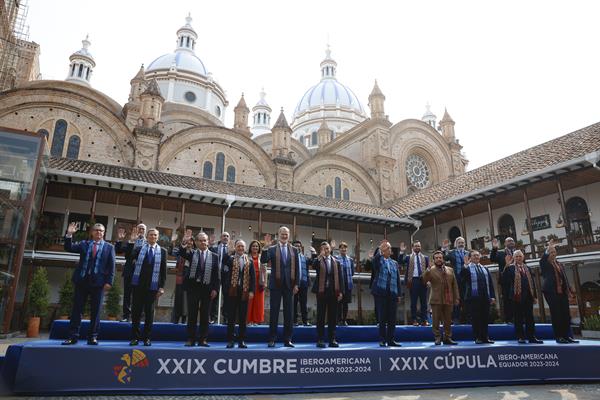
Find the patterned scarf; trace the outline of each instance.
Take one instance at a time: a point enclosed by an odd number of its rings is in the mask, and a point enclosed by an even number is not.
[[[462,269],[464,266],[464,257],[466,253],[465,249],[463,248],[459,248],[461,249],[456,249],[455,254],[456,268],[456,272],[459,276]]]
[[[236,297],[238,287],[239,279],[240,259],[243,259],[243,263],[244,269],[243,268],[242,287],[242,300],[244,301],[248,300],[249,288],[250,268],[253,268],[253,264],[252,266],[246,253],[241,256],[236,255],[234,258],[229,291],[229,297]]]
[[[380,266],[377,278],[377,286],[380,290],[387,291],[388,278],[390,283],[390,291],[393,295],[397,295],[398,293],[397,278],[398,280],[398,270],[396,265],[394,261],[389,258],[386,259],[382,256],[380,260]]]
[[[452,305],[453,304],[447,273],[445,265],[442,264],[440,268],[442,275],[442,279],[444,298],[444,304],[448,304]]]
[[[275,266],[275,275],[276,285],[279,289],[281,286],[281,271],[282,273],[281,260],[282,257],[281,252],[281,247],[279,243],[278,243],[275,251],[276,255]],[[293,288],[295,285],[296,260],[293,256],[292,249],[289,243],[286,244],[288,258],[289,257],[291,260],[291,287]]]
[[[514,264],[515,279],[514,280],[514,299],[517,303],[521,301],[521,291],[522,287],[521,282],[522,274],[525,273],[528,283],[529,287],[529,291],[531,295],[532,299],[535,298],[533,289],[532,278],[529,270],[526,266],[522,264],[520,265]]]
[[[479,264],[470,263],[468,267],[470,271],[471,282],[472,288],[472,296],[479,296],[479,289],[478,285],[479,281],[478,267],[481,269],[484,276],[486,296],[489,298],[489,292],[488,283],[489,281],[487,268],[483,267]]]
[[[421,270],[421,274],[418,276],[421,276],[423,272],[423,268],[425,268],[425,259],[424,255],[420,252],[418,253],[412,253],[410,256],[409,260],[408,279],[412,279],[414,275],[414,270],[416,266],[416,257],[419,257]]]
[[[554,259],[551,263],[554,269],[555,278],[556,284],[556,288],[557,294],[563,294],[564,292],[563,288],[565,281],[566,276],[564,272],[564,270],[561,264],[556,261],[556,259]]]
[[[353,272],[352,261],[346,256],[342,256],[341,259],[346,280],[346,283],[345,281],[347,291],[351,291],[353,289],[352,272]]]
[[[212,253],[207,249],[206,251],[205,249],[206,255],[204,270],[204,276],[197,279],[197,282],[202,282],[207,285],[209,285],[211,280],[212,266],[212,261],[213,259],[211,255]],[[193,250],[192,261],[190,269],[189,279],[195,279],[197,271],[199,264],[201,250],[197,249]]]
[[[80,274],[81,277],[84,278],[87,272],[89,260],[93,255],[92,253],[93,249],[94,241],[88,241],[88,247],[85,256],[82,270]],[[102,252],[105,242],[104,240],[100,240],[96,248],[96,256],[94,262],[94,266],[93,275],[97,275],[99,272],[100,261]]]
[[[318,295],[322,297],[325,293],[325,288],[327,277],[327,265],[326,261],[324,257],[319,256],[320,267],[318,293]],[[334,257],[330,256],[331,270],[333,275],[334,281],[334,289],[336,297],[340,294],[340,285],[338,271],[338,264]]]
[[[150,290],[158,290],[158,287],[162,254],[160,246],[156,243],[154,253],[154,262]],[[136,261],[134,273],[132,279],[132,286],[137,286],[139,283],[139,279],[141,272],[142,266],[150,245],[146,242],[141,249]]]

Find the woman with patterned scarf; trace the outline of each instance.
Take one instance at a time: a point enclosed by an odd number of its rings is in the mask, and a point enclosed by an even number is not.
[[[254,296],[256,277],[255,270],[252,262],[246,253],[246,244],[242,239],[235,242],[235,254],[227,259],[227,264],[229,268],[229,273],[223,280],[223,285],[224,295],[228,297],[227,345],[227,348],[234,348],[234,331],[236,321],[239,317],[238,348],[248,348],[244,341],[245,337],[247,323],[246,318],[248,307],[248,303]]]
[[[551,317],[553,330],[556,342],[560,344],[577,343],[578,341],[573,339],[570,334],[570,320],[569,299],[575,296],[572,288],[569,284],[567,275],[563,265],[556,259],[557,252],[554,242],[551,240],[546,251],[540,260],[540,265],[543,278],[542,290],[545,298],[549,306]]]
[[[544,342],[535,337],[535,326],[533,314],[533,305],[537,303],[537,289],[534,282],[530,268],[524,262],[524,254],[520,249],[513,252],[513,263],[508,266],[506,266],[502,274],[502,286],[508,288],[507,292],[513,304],[513,314],[515,331],[519,344],[526,344],[525,335],[530,343],[539,344]],[[523,329],[523,324],[525,324],[525,332]]]

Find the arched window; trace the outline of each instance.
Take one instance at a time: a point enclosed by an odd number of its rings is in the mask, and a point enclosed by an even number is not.
[[[224,169],[225,169],[224,165],[225,157],[223,153],[217,153],[216,158],[215,176],[215,180],[223,181],[224,179]]]
[[[316,146],[318,143],[317,133],[315,130],[311,135],[311,144],[312,146]]]
[[[568,200],[565,205],[570,234],[574,245],[576,246],[589,245],[593,244],[592,228],[591,225],[589,211],[586,201],[580,197],[573,197]]]
[[[227,174],[226,181],[231,183],[235,183],[235,177],[236,173],[235,168],[234,166],[228,166],[227,169]]]
[[[343,199],[346,200],[350,200],[350,194],[348,189],[346,187],[343,191]]]
[[[40,129],[39,131],[38,129],[38,133],[41,133],[46,138],[47,142],[49,138],[49,133],[48,131],[44,129]]]
[[[67,121],[60,119],[55,123],[55,126],[51,148],[50,156],[54,157],[62,157],[63,150],[67,127]]]
[[[331,185],[327,185],[326,188],[326,197],[331,198],[333,197],[333,189]]]
[[[78,77],[82,77],[83,71],[83,64],[79,64],[78,75]]]
[[[69,75],[74,76],[75,72],[76,64],[73,64],[71,70],[71,74]]]
[[[203,166],[203,178],[210,179],[212,179],[212,175],[213,167],[212,163],[209,161],[205,161],[204,165]]]
[[[461,230],[457,227],[455,226],[449,229],[448,235],[451,247],[452,246],[454,246],[454,243],[457,238],[461,236]]]
[[[336,177],[334,181],[335,187],[335,198],[337,199],[341,199],[341,191],[342,193],[341,184],[341,179],[338,177]]]
[[[80,146],[80,140],[79,136],[75,135],[70,138],[68,145],[66,157],[70,159],[78,159],[79,152]]]
[[[498,223],[498,235],[497,237],[502,244],[507,237],[511,237],[516,240],[515,235],[516,231],[514,219],[510,214],[504,214],[499,218]]]

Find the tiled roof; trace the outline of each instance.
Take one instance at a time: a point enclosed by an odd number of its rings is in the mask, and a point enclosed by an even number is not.
[[[416,192],[388,203],[392,210],[401,216],[406,216],[428,205],[437,203],[513,179],[542,170],[555,165],[582,157],[589,153],[600,150],[600,122],[590,126],[538,145],[483,166],[422,190]]]
[[[390,219],[397,220],[398,218],[391,210],[367,204],[349,201],[339,200],[269,188],[263,188],[245,185],[228,183],[201,178],[178,175],[167,173],[98,163],[81,160],[75,160],[63,158],[49,158],[49,168],[58,170],[133,181],[151,184],[219,194],[233,194],[240,197],[262,200],[277,201],[301,205],[308,207],[320,207],[338,210],[342,214],[349,214],[358,213],[372,216],[378,219]]]

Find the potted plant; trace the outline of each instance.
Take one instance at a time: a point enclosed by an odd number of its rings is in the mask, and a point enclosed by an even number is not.
[[[73,303],[74,291],[74,287],[69,273],[65,273],[65,280],[59,292],[59,309],[58,311],[59,319],[64,320],[68,319],[72,309]]]
[[[115,321],[121,310],[120,304],[121,296],[121,289],[116,279],[114,284],[108,292],[107,294],[106,305],[105,307],[108,319],[109,320]]]
[[[582,333],[582,337],[587,338],[596,339],[600,339],[600,315],[592,315],[585,318],[583,322]]]
[[[29,312],[30,316],[27,329],[27,337],[39,337],[40,318],[46,315],[49,303],[49,285],[46,268],[40,267],[34,273],[30,287],[29,294]]]

